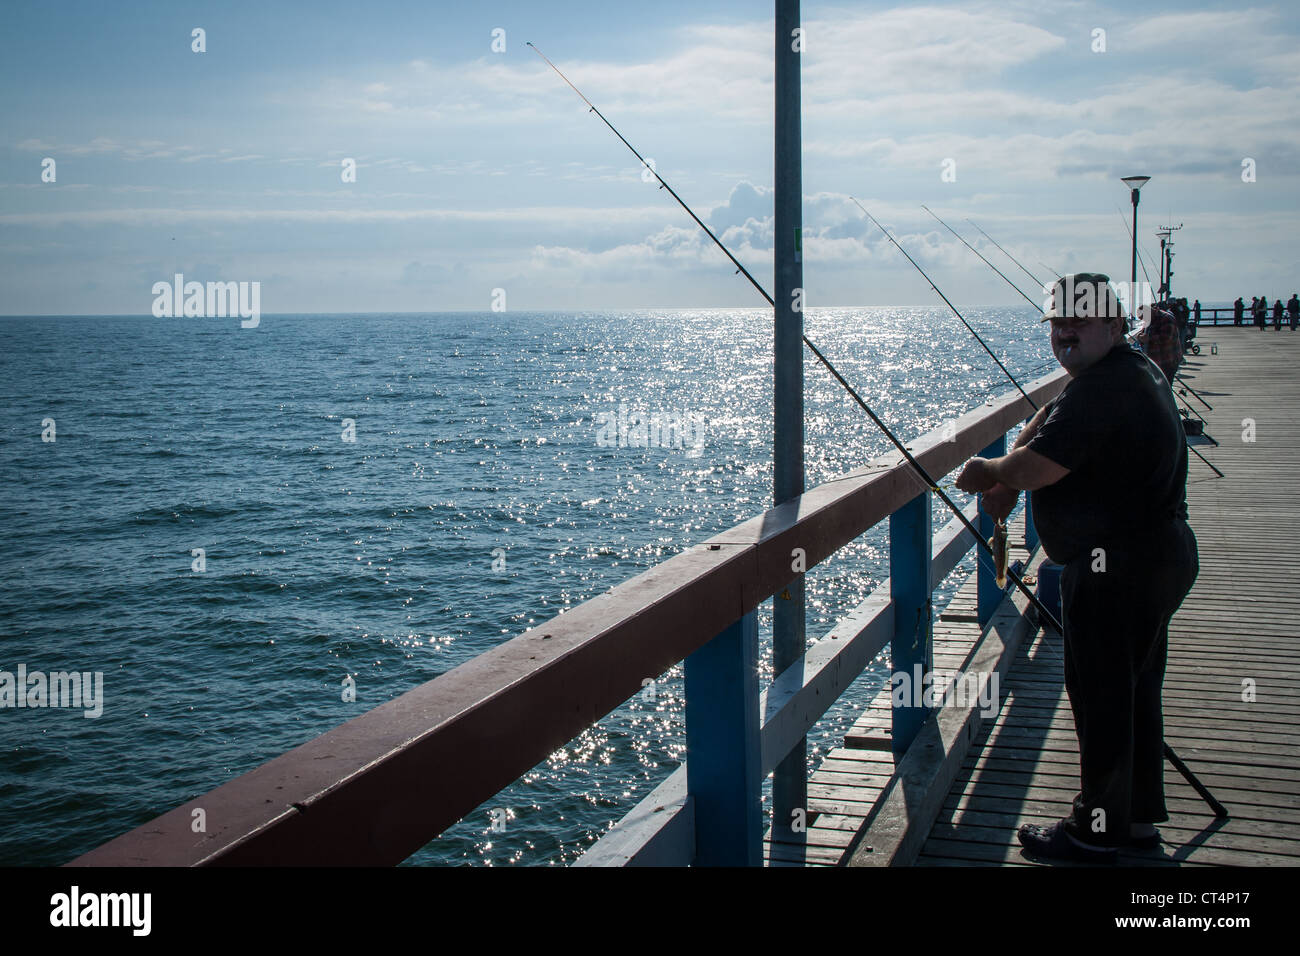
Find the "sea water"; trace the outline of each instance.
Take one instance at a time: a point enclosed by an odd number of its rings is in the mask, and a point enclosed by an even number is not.
[[[254,329],[228,318],[80,317],[0,318],[0,443],[0,670],[102,674],[100,714],[58,705],[0,710],[0,864],[60,864],[444,672],[772,505],[772,314],[757,309],[623,312],[264,315]],[[684,759],[682,678],[679,665],[412,856],[413,864],[569,864]],[[940,308],[809,309],[805,330],[899,436],[912,438],[1013,387],[958,321]],[[823,482],[890,450],[887,440],[808,352],[805,356],[807,485]],[[807,574],[808,637],[819,638],[887,576],[887,521]],[[1045,329],[1029,307],[969,310],[966,316],[1023,382],[1054,369]],[[808,737],[810,771],[840,739],[888,674],[881,656]],[[759,610],[765,681],[770,680],[770,602]],[[936,528],[951,517],[935,502]]]

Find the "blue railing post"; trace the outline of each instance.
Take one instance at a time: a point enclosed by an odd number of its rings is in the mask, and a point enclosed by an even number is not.
[[[1004,597],[1004,590],[997,587],[995,571],[991,557],[982,547],[977,545],[975,550],[977,566],[977,617],[980,628],[987,625]],[[999,457],[1006,454],[1006,438],[1003,434],[980,453],[980,457],[987,458]],[[981,534],[986,540],[992,536],[994,528],[994,521],[983,509],[981,501],[978,517],[978,527]]]
[[[930,493],[926,491],[890,515],[890,595],[895,608],[895,626],[891,647],[894,699],[892,710],[892,743],[895,756],[902,756],[917,735],[929,712],[924,704],[925,678],[933,671],[931,594],[932,539]]]
[[[694,805],[696,849],[695,866],[760,866],[762,861],[762,834],[756,614],[751,611],[685,659],[685,676],[687,751],[687,787]]]

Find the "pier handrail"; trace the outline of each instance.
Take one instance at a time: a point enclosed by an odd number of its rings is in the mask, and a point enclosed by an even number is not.
[[[800,548],[810,569],[886,518],[923,499],[928,506],[928,489],[896,452],[811,490],[709,539],[449,671],[78,857],[75,866],[310,865],[391,865],[399,863],[641,690],[645,679],[656,677],[726,634],[744,641],[742,624],[761,603],[795,580],[791,554]],[[998,443],[1033,411],[1026,399],[1014,393],[993,399],[907,444],[919,463],[936,478]],[[1038,406],[1060,393],[1066,374],[1059,370],[1029,383],[1025,390]],[[757,773],[758,727],[747,736]],[[206,832],[193,832],[196,810],[203,810]],[[689,670],[686,702],[689,735],[692,718]]]

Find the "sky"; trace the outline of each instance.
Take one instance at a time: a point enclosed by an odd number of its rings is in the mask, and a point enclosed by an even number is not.
[[[0,315],[150,314],[156,281],[259,281],[262,313],[462,310],[580,310],[763,306],[762,299],[579,98],[525,43],[530,40],[576,84],[762,282],[772,286],[773,25],[771,2],[445,2],[30,2],[9,0],[0,45]],[[1024,304],[1019,295],[920,207],[927,204],[1038,300],[1042,293],[966,221],[977,223],[1041,280],[1056,272],[1097,271],[1128,278],[1132,205],[1120,176],[1149,175],[1138,210],[1141,248],[1158,257],[1157,227],[1175,224],[1174,293],[1210,302],[1260,294],[1286,299],[1300,284],[1296,235],[1300,219],[1300,21],[1291,4],[1018,2],[822,4],[802,3],[804,285],[806,306],[936,305],[936,294],[848,198],[857,196],[959,306]],[[355,182],[344,181],[344,160],[355,162]]]

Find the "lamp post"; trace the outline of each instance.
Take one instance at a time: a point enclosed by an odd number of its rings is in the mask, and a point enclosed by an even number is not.
[[[1148,176],[1131,176],[1122,177],[1122,181],[1130,188],[1133,213],[1131,272],[1130,293],[1130,314],[1135,313],[1137,307],[1136,278],[1137,250],[1136,246],[1137,226],[1137,211],[1139,200],[1139,190],[1152,178]]]

